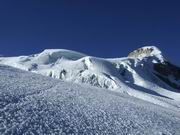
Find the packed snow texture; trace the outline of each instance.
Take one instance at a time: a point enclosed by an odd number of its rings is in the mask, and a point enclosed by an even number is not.
[[[153,135],[179,135],[180,131],[180,116],[179,109],[168,106],[163,107],[133,97],[124,92],[116,92],[105,89],[100,89],[96,87],[91,87],[88,85],[82,85],[66,82],[32,73],[6,66],[0,65],[0,134],[10,135],[8,134],[16,135],[25,134],[23,135],[36,134],[50,134],[54,135],[65,134],[99,134],[140,135],[144,134]],[[164,102],[168,98],[163,98]]]

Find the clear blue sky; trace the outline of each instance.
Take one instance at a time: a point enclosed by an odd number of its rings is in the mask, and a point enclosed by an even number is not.
[[[167,0],[0,0],[0,54],[7,56],[37,53],[46,48],[64,48],[83,52],[90,55],[102,57],[120,57],[125,56],[132,50],[145,45],[155,45],[160,48],[169,59],[176,64],[180,65],[180,2],[171,0],[165,1]]]

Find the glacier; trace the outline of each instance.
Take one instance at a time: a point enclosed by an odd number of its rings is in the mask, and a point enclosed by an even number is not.
[[[80,84],[88,84],[89,86],[93,86],[106,89],[117,92],[124,92],[135,97],[158,104],[165,106],[170,106],[180,107],[180,68],[177,67],[169,63],[162,53],[157,47],[153,46],[146,46],[135,50],[129,53],[128,57],[118,58],[110,58],[108,59],[89,56],[85,54],[69,50],[63,49],[47,49],[40,53],[27,56],[7,57],[0,57],[0,64],[8,65],[13,67],[47,76],[57,79]],[[165,97],[166,101],[162,101]]]

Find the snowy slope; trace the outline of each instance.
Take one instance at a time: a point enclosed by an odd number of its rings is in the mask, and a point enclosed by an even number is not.
[[[123,135],[127,134],[138,135],[146,134],[155,135],[179,135],[180,131],[180,116],[179,109],[166,106],[164,107],[140,100],[122,92],[115,92],[104,89],[100,89],[96,87],[91,87],[87,85],[82,85],[65,82],[25,71],[6,66],[0,65],[0,134],[11,134],[15,135],[20,134],[118,134]]]
[[[146,46],[133,51],[127,56],[129,57],[110,59],[106,59],[89,56],[84,54],[68,50],[60,49],[49,49],[45,50],[41,53],[28,56],[10,57],[0,57],[0,64],[12,66],[21,69],[44,75],[63,80],[80,84],[87,84],[101,88],[103,88],[122,93],[127,93],[130,95],[162,106],[180,108],[180,70],[179,68],[168,63],[164,57],[162,53],[157,47],[153,46]]]

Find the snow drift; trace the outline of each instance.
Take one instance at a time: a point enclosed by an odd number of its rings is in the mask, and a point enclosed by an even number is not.
[[[179,135],[180,131],[180,114],[178,108],[164,107],[157,105],[132,97],[125,93],[112,92],[106,89],[101,89],[94,87],[90,87],[86,85],[81,85],[70,83],[28,72],[2,65],[0,65],[0,134],[10,135],[9,134],[15,135],[26,134],[24,135],[35,134],[56,134],[117,134],[121,135],[130,134],[137,135],[142,134],[159,135]]]

